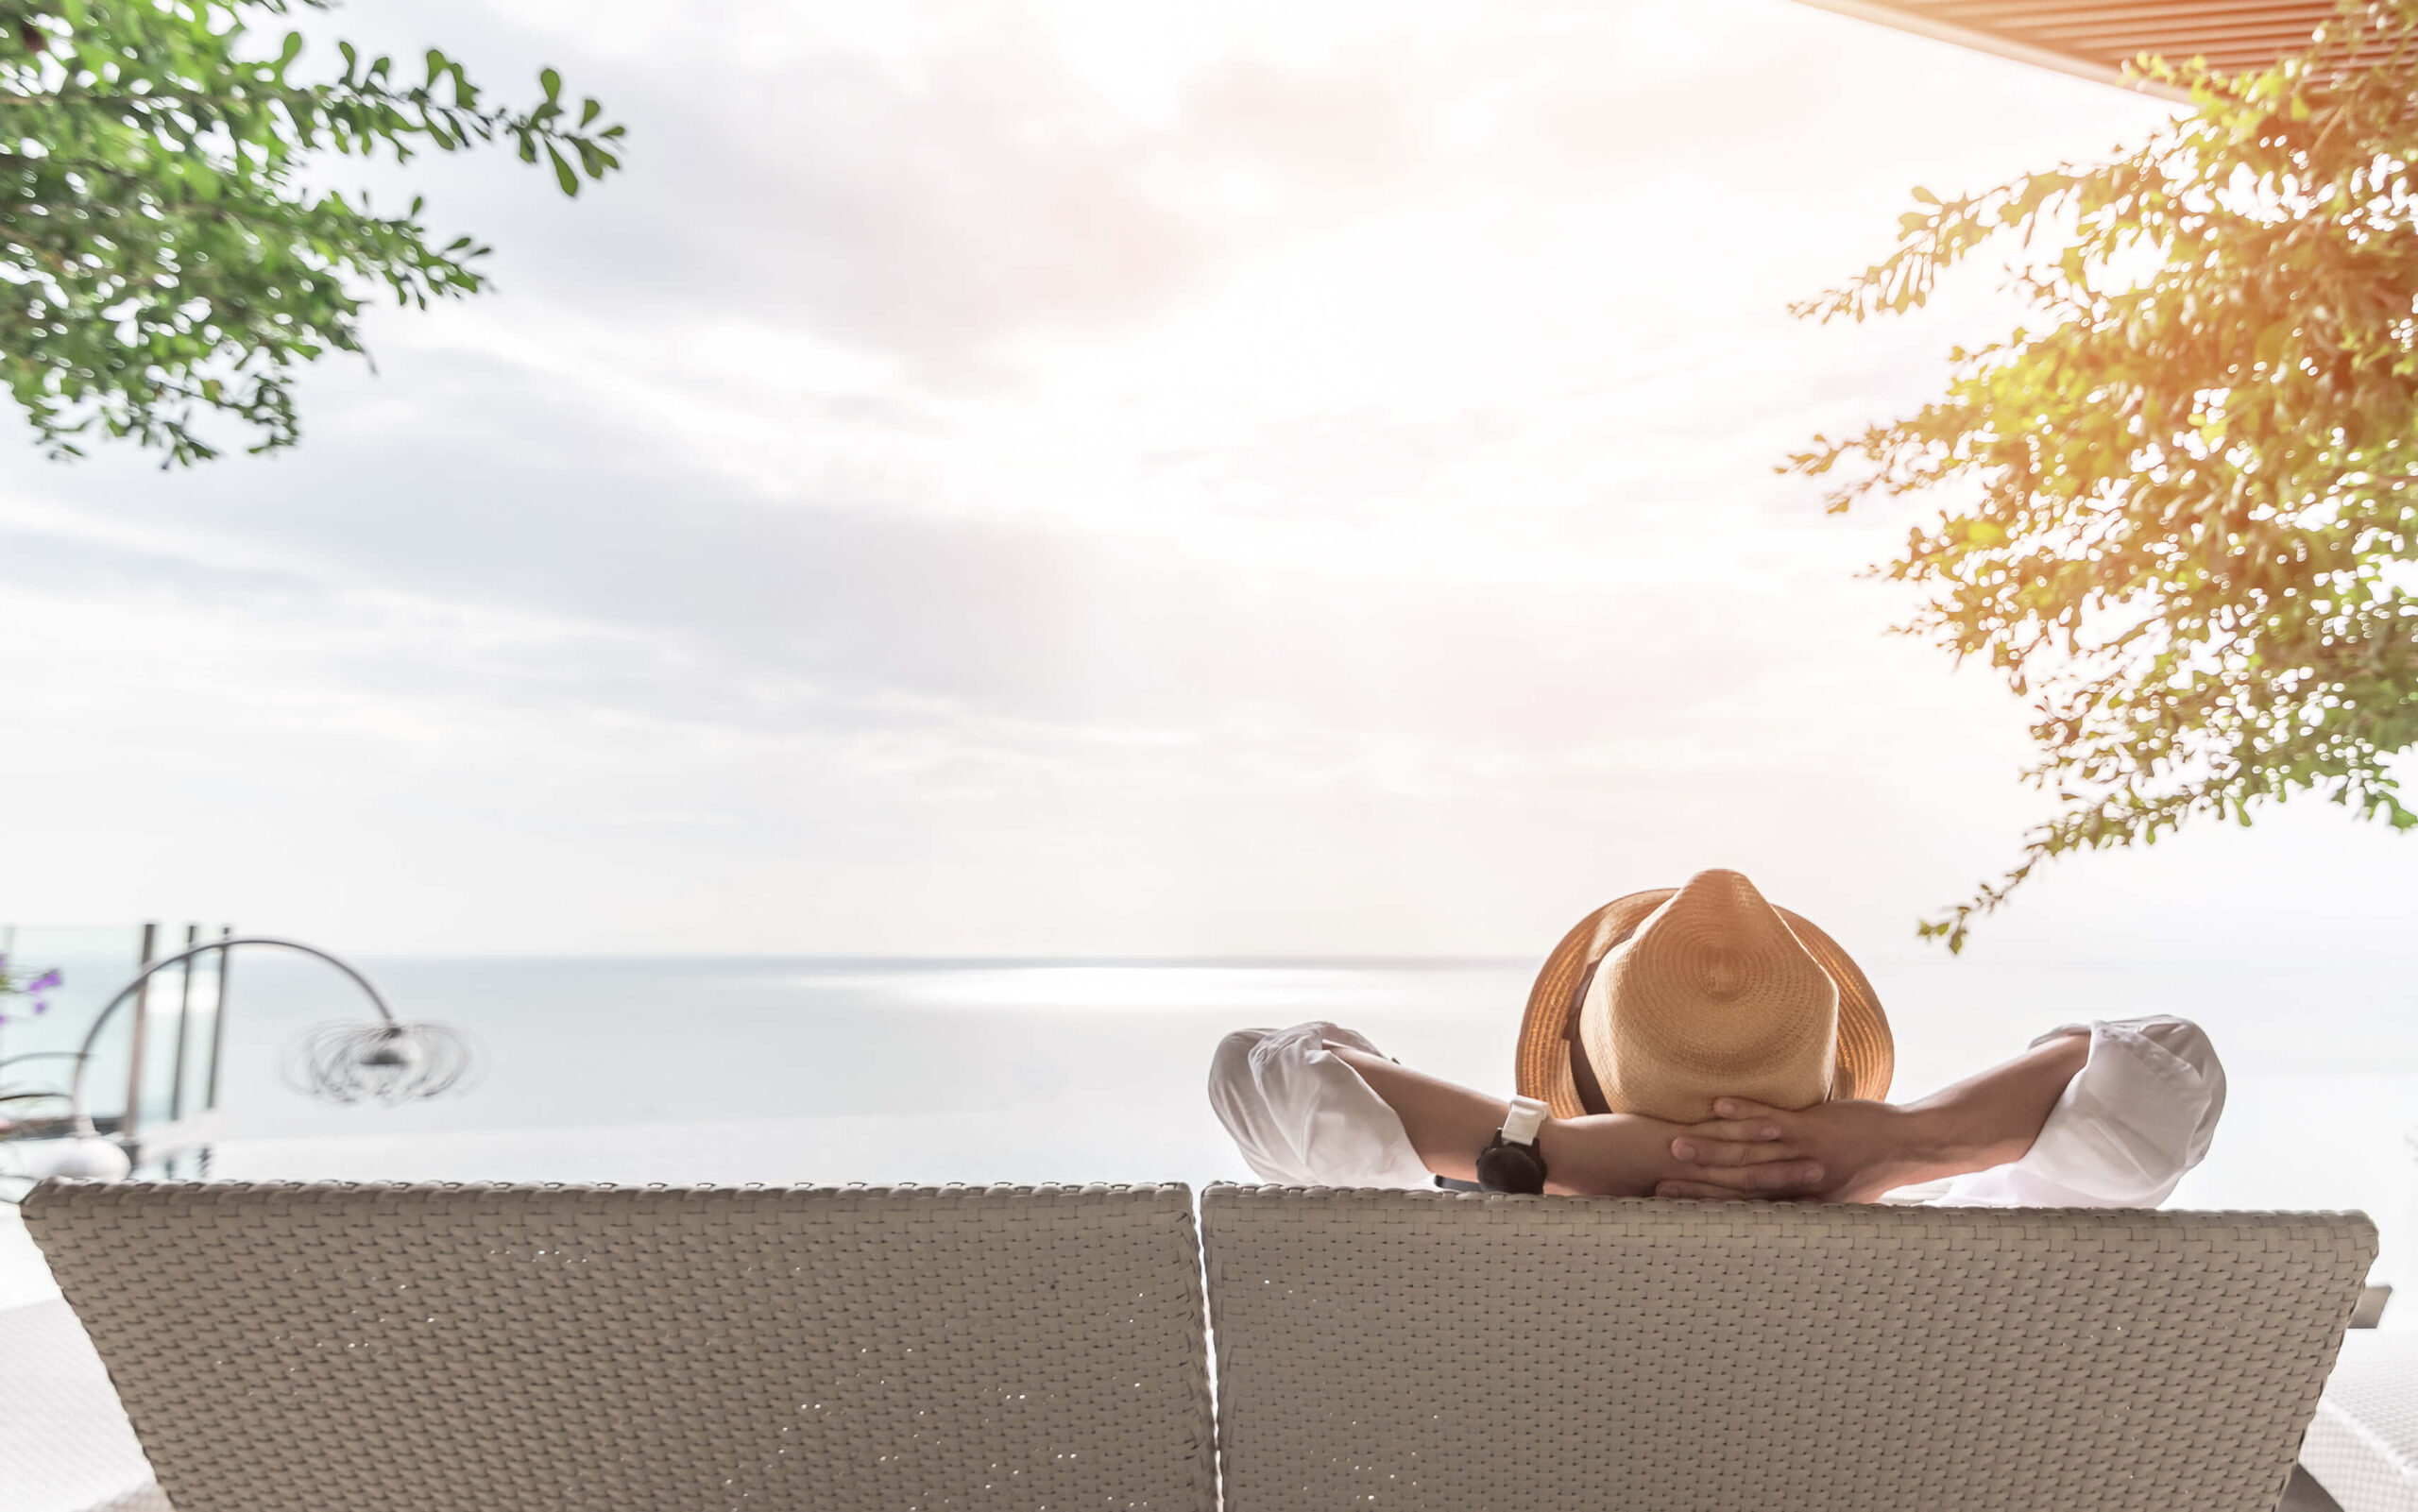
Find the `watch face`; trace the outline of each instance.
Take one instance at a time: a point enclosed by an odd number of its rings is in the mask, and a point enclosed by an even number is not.
[[[1535,1194],[1542,1192],[1546,1172],[1543,1159],[1533,1145],[1508,1143],[1501,1134],[1477,1157],[1476,1171],[1480,1186],[1486,1190],[1520,1194]]]

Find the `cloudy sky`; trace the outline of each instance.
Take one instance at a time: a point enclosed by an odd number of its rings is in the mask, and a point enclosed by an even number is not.
[[[343,33],[406,53],[442,42],[501,87],[551,61],[630,125],[628,172],[570,204],[506,156],[417,165],[437,225],[492,242],[493,297],[369,326],[378,365],[332,361],[308,380],[300,452],[165,476],[138,455],[60,466],[0,446],[1,919],[223,918],[368,950],[1532,955],[1604,897],[1733,864],[1865,951],[1909,949],[1912,919],[2006,863],[2040,802],[2018,785],[2023,709],[2000,687],[1886,631],[1905,601],[1853,572],[1904,535],[1906,516],[1833,518],[1773,466],[1796,442],[1917,401],[1952,340],[1989,335],[2010,314],[1985,276],[1924,320],[1864,331],[1799,327],[1783,309],[1881,252],[1910,186],[1967,187],[2140,133],[2156,105],[1775,0],[1669,4],[799,6],[370,0],[339,13]],[[2271,824],[2060,866],[1978,948],[2090,953],[2402,949],[2418,847],[2311,804]]]

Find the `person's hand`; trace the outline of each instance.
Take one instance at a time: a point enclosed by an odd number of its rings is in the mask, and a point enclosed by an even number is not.
[[[1673,1144],[1692,1137],[1694,1130],[1682,1126],[1632,1114],[1604,1114],[1547,1120],[1539,1137],[1550,1171],[1547,1191],[1573,1195],[1643,1196],[1655,1193],[1658,1183],[1691,1176],[1698,1167],[1673,1159]],[[1781,1151],[1753,1163],[1743,1162],[1723,1171],[1732,1183],[1724,1196],[1792,1196],[1821,1182],[1823,1172],[1814,1163]]]
[[[1745,1098],[1727,1097],[1715,1101],[1715,1119],[1685,1128],[1672,1142],[1671,1153],[1682,1171],[1656,1182],[1655,1196],[1706,1199],[1775,1198],[1824,1201],[1869,1201],[1897,1187],[1924,1179],[1929,1172],[1921,1154],[1917,1121],[1909,1111],[1888,1103],[1858,1099],[1831,1100],[1798,1111],[1774,1109]]]

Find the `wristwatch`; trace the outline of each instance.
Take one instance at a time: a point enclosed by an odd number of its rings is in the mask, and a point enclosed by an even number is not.
[[[1546,1165],[1536,1141],[1539,1130],[1549,1111],[1545,1103],[1526,1096],[1513,1096],[1502,1126],[1475,1162],[1478,1183],[1482,1190],[1522,1194],[1542,1193],[1546,1178]]]

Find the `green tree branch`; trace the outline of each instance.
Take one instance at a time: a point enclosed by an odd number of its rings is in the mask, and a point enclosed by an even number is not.
[[[476,294],[487,286],[476,263],[488,250],[467,237],[433,246],[417,198],[402,215],[382,215],[340,193],[306,194],[297,178],[320,155],[411,158],[419,150],[456,152],[508,142],[524,163],[546,162],[566,195],[619,168],[620,125],[598,125],[603,108],[588,98],[573,112],[553,69],[540,72],[541,99],[528,107],[488,106],[460,62],[434,48],[422,55],[418,82],[399,84],[394,60],[338,43],[342,73],[317,83],[295,77],[305,42],[289,30],[271,55],[255,48],[251,19],[288,14],[288,0],[0,0],[0,376],[53,457],[79,456],[87,436],[121,437],[163,452],[163,466],[191,465],[220,454],[201,431],[230,421],[255,453],[295,445],[300,432],[290,387],[295,368],[332,350],[362,351],[357,323],[366,289],[380,287],[407,306]]]
[[[1818,436],[1786,468],[1833,481],[1828,508],[1945,490],[1960,501],[1910,531],[1903,553],[1874,570],[1929,590],[1907,631],[1991,666],[2034,705],[2037,760],[2023,775],[2065,806],[2026,839],[2016,867],[1918,928],[1954,950],[2047,859],[2071,852],[2152,843],[2193,817],[2250,822],[2259,807],[2312,791],[2402,831],[2417,826],[2390,765],[2418,741],[2418,0],[2346,5],[2307,53],[2238,78],[2143,59],[2145,75],[2188,89],[2196,109],[2115,161],[2059,167],[1952,200],[1918,189],[1891,254],[1851,281],[1795,308],[1805,318],[1864,320],[1921,308],[1945,273],[1987,246],[2015,243],[2011,281],[2042,319],[1981,350],[1953,350],[1947,393],[1913,414],[1839,439]]]

